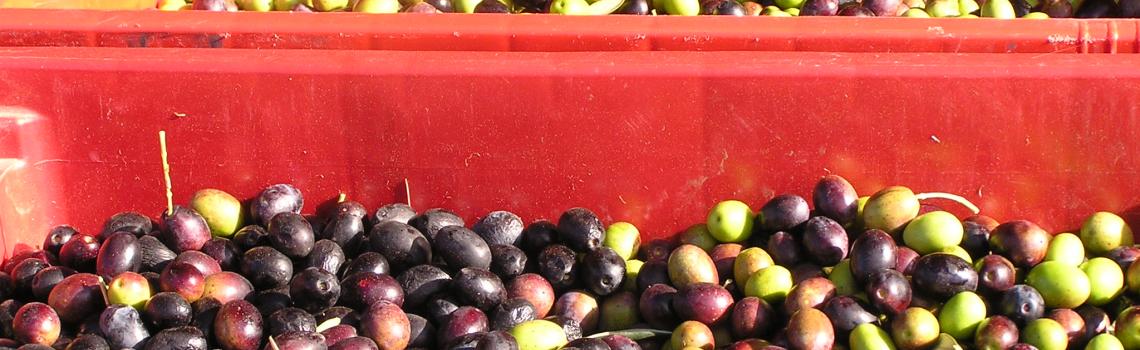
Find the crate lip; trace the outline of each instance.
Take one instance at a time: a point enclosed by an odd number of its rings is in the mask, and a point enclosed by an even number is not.
[[[811,17],[779,18],[774,17],[670,16],[591,16],[460,14],[393,14],[329,13],[325,14],[273,12],[134,11],[13,9],[0,11],[0,46],[70,46],[304,49],[431,51],[806,51],[831,52],[1091,53],[1140,53],[1140,19],[1066,19],[1032,20]]]
[[[1140,76],[1140,55],[1087,55],[899,52],[890,53],[858,52],[802,52],[780,51],[751,52],[729,51],[707,52],[673,51],[576,52],[526,52],[438,51],[434,52],[321,50],[288,49],[264,51],[254,55],[247,49],[213,49],[155,48],[143,50],[126,48],[52,47],[0,47],[0,70],[35,70],[47,67],[57,70],[93,71],[210,72],[234,72],[256,74],[292,75],[302,66],[307,74],[328,75],[407,75],[406,64],[430,65],[442,62],[483,62],[477,66],[457,64],[440,64],[429,70],[417,70],[417,76],[509,76],[575,77],[596,76],[619,77],[664,77],[689,76],[702,78],[737,77],[743,68],[782,67],[786,69],[769,69],[763,76],[812,76],[848,75],[868,69],[878,70],[874,75],[898,77],[936,75],[967,79],[984,78],[993,74],[1030,79],[1096,79],[1103,76],[1122,78]],[[719,62],[735,62],[733,69],[719,69]],[[317,60],[324,60],[335,64],[311,64]]]

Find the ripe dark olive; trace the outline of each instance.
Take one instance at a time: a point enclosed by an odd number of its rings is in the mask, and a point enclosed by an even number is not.
[[[312,250],[315,243],[315,236],[312,226],[302,215],[291,212],[284,212],[274,216],[269,220],[268,229],[269,234],[268,239],[272,246],[290,258],[299,259],[306,257]]]
[[[833,16],[837,14],[839,2],[838,0],[806,0],[801,9],[800,15],[805,16]]]
[[[823,216],[817,216],[810,219],[805,223],[802,243],[809,257],[818,264],[825,266],[834,266],[846,257],[848,252],[848,237],[845,229],[835,221]]]
[[[975,261],[990,253],[989,241],[990,235],[990,231],[998,226],[998,222],[990,217],[982,215],[974,215],[963,220],[964,235],[960,244]]]
[[[87,333],[78,335],[68,346],[66,350],[110,350],[111,348],[107,343],[106,339],[99,335],[91,333]]]
[[[476,350],[496,350],[500,349],[509,350],[518,350],[518,345],[516,339],[508,331],[500,330],[487,332],[480,340]]]
[[[522,220],[516,215],[507,211],[495,211],[488,214],[479,220],[473,225],[472,230],[490,245],[516,245],[520,243],[524,227]]]
[[[772,332],[779,322],[780,316],[766,301],[757,297],[746,297],[736,302],[733,306],[730,317],[730,329],[733,335],[739,338],[744,338],[756,336],[766,336]]]
[[[651,261],[644,264],[639,271],[636,282],[638,287],[637,291],[640,293],[654,284],[669,284],[671,283],[669,278],[667,264],[664,260],[659,260],[657,261]]]
[[[86,273],[78,273],[64,278],[49,294],[48,303],[58,314],[59,318],[65,323],[77,323],[91,316],[97,316],[102,309],[106,306],[104,298],[103,288],[97,275]]]
[[[476,308],[468,306],[463,306],[452,312],[447,321],[442,325],[438,331],[438,344],[446,347],[450,345],[461,337],[466,335],[485,332],[489,330],[488,320],[484,312]]]
[[[398,273],[417,265],[426,264],[432,262],[432,249],[431,245],[425,236],[415,228],[409,225],[394,221],[384,221],[373,226],[369,233],[369,242],[370,250],[379,253],[385,257],[390,265],[392,272]]]
[[[232,240],[240,251],[247,251],[254,247],[265,245],[269,245],[268,236],[268,232],[262,226],[256,225],[247,225],[238,230],[235,234]]]
[[[1083,318],[1078,313],[1071,309],[1053,309],[1047,313],[1046,317],[1059,323],[1066,332],[1070,344],[1074,344],[1083,343],[1089,341],[1084,336],[1085,327]]]
[[[239,270],[251,283],[256,289],[268,289],[277,287],[287,285],[294,272],[293,268],[293,264],[287,256],[272,247],[266,246],[258,246],[246,251],[239,265]]]
[[[545,220],[539,220],[532,223],[525,228],[522,233],[520,246],[531,258],[535,258],[541,250],[547,246],[557,242],[557,230],[556,225],[549,221]]]
[[[901,246],[897,248],[897,263],[894,268],[898,271],[903,272],[907,276],[912,275],[914,270],[914,262],[919,258],[919,254],[909,247]]]
[[[1073,309],[1082,318],[1084,326],[1083,333],[1083,339],[1086,341],[1090,340],[1097,335],[1108,332],[1111,326],[1111,321],[1106,313],[1101,308],[1086,304]]]
[[[616,11],[615,10],[615,14],[636,15],[650,15],[650,6],[648,0],[631,0],[625,2],[625,4]]]
[[[442,227],[453,226],[465,226],[464,221],[456,214],[448,210],[440,208],[433,208],[415,216],[408,221],[408,225],[412,226],[420,232],[430,241],[434,240],[435,236]]]
[[[842,16],[865,17],[874,17],[875,13],[869,9],[859,6],[856,2],[855,6],[841,6],[837,15]]]
[[[355,201],[344,201],[336,204],[332,211],[331,215],[334,216],[344,213],[359,218],[364,219],[368,215],[366,207],[362,204]]]
[[[123,272],[137,272],[143,261],[139,251],[138,238],[133,234],[120,231],[120,233],[115,233],[108,236],[99,247],[99,253],[96,258],[95,265],[96,274],[107,280],[111,280]]]
[[[100,243],[95,237],[81,234],[79,234],[60,247],[59,261],[63,266],[67,266],[80,272],[95,272],[95,268],[98,252],[100,247]],[[15,258],[10,260],[16,260]]]
[[[138,238],[137,242],[140,254],[140,270],[159,273],[172,261],[178,256],[154,236],[147,235]]]
[[[500,303],[506,296],[505,288],[499,277],[489,271],[473,268],[463,268],[455,277],[452,283],[453,294],[454,294],[467,305],[472,305],[481,310],[490,311]]]
[[[813,189],[812,196],[812,201],[817,214],[828,217],[843,225],[846,225],[854,221],[858,210],[857,204],[858,196],[854,188],[847,180],[840,176],[836,175],[828,175],[821,178],[816,184]]]
[[[912,281],[917,289],[930,296],[944,300],[962,291],[973,291],[977,288],[978,280],[978,274],[966,261],[955,255],[944,253],[933,253],[919,258],[915,261],[912,276]]]
[[[199,251],[187,251],[179,254],[172,262],[172,264],[184,263],[192,265],[201,272],[204,276],[208,277],[222,271],[220,266],[217,261],[205,254]]]
[[[577,279],[578,271],[576,253],[568,247],[558,244],[554,244],[544,248],[537,258],[538,273],[549,281],[555,290],[560,292],[572,287]]]
[[[296,332],[298,331],[311,332],[315,331],[317,325],[314,317],[309,313],[298,308],[288,307],[274,312],[268,316],[265,321],[268,334],[272,336],[277,336],[287,332]]]
[[[61,225],[53,228],[44,239],[43,245],[43,249],[54,254],[58,255],[62,246],[66,243],[74,236],[78,234],[78,231],[73,227],[66,225]]]
[[[319,333],[311,331],[293,331],[274,336],[275,343],[279,349],[312,350],[323,350],[327,349],[324,336]]]
[[[1043,316],[1045,309],[1044,300],[1038,291],[1032,287],[1024,284],[1019,284],[1008,290],[1003,294],[999,308],[1001,314],[1009,318],[1023,328],[1026,324]]]
[[[415,210],[405,203],[395,203],[381,206],[374,215],[374,222],[378,223],[386,221],[395,221],[406,224],[416,215]]]
[[[341,247],[331,240],[321,240],[315,242],[312,250],[306,259],[305,263],[305,267],[315,267],[335,275],[340,271],[341,267],[345,262],[346,256]]]
[[[150,335],[144,324],[138,311],[132,307],[124,305],[110,305],[101,313],[99,323],[102,333],[111,347],[117,349],[141,347]]]
[[[440,228],[432,240],[434,253],[442,258],[450,269],[456,271],[465,268],[489,269],[492,259],[490,248],[486,242],[474,232],[464,227],[452,225]]]
[[[745,9],[741,4],[734,0],[726,0],[720,2],[714,9],[713,14],[716,15],[745,16]]]
[[[32,294],[38,301],[46,301],[52,289],[65,278],[76,273],[76,270],[61,266],[50,266],[38,271],[32,280],[31,285]],[[0,291],[0,297],[7,293]],[[0,286],[0,290],[2,290],[3,286]],[[7,276],[0,276],[1,277],[9,277]]]
[[[389,274],[390,268],[387,260],[382,254],[375,252],[364,252],[347,263],[344,269],[340,273],[345,277],[360,272],[370,272],[380,274]]]
[[[330,240],[342,247],[346,247],[350,245],[355,238],[365,233],[365,227],[362,219],[349,212],[340,212],[325,225],[316,238],[323,240]]]
[[[1140,257],[1140,247],[1132,246],[1123,246],[1111,250],[1106,257],[1116,262],[1120,266],[1122,271],[1127,271],[1130,265]]]
[[[111,233],[123,231],[132,233],[136,236],[142,236],[154,231],[152,220],[147,216],[137,212],[121,212],[113,215],[105,222],[99,235],[99,238],[104,238]]]
[[[42,250],[35,250],[33,251],[25,251],[18,253],[7,259],[0,267],[0,272],[11,274],[15,265],[22,262],[27,259],[34,259],[43,261],[51,265],[57,265],[57,260],[52,255]]]
[[[1015,220],[998,225],[990,234],[990,247],[993,251],[1006,257],[1017,267],[1030,268],[1038,264],[1044,259],[1048,246],[1050,235],[1043,229],[1031,222],[1023,220]]]
[[[874,229],[865,231],[852,245],[850,253],[850,269],[856,282],[862,284],[873,274],[881,270],[892,269],[897,266],[897,253],[898,249],[892,237],[887,233],[881,230]]]
[[[798,264],[802,258],[803,252],[799,243],[789,232],[781,231],[773,234],[768,240],[767,246],[765,250],[769,253],[776,264],[783,266],[794,266]]]
[[[566,333],[567,340],[572,341],[581,338],[583,335],[583,330],[579,321],[573,318],[565,317],[554,317],[553,322],[561,326],[565,335]]]
[[[438,348],[441,350],[476,350],[480,342],[486,334],[486,332],[475,332],[477,333],[465,334],[454,339],[448,345]]]
[[[296,305],[310,312],[316,312],[328,307],[335,305],[341,293],[341,287],[338,281],[334,275],[323,270],[315,268],[307,268],[293,277],[289,284],[290,295]]]
[[[19,297],[31,297],[33,294],[32,288],[34,279],[37,274],[50,266],[47,262],[37,259],[25,259],[17,264],[10,272],[10,278],[12,282],[11,286],[13,295]]]
[[[576,207],[563,212],[558,221],[557,228],[558,238],[559,242],[578,252],[587,252],[600,247],[605,235],[605,229],[596,214],[589,210],[584,208]]]
[[[436,328],[425,318],[415,314],[407,314],[409,321],[411,333],[409,347],[430,348],[434,347],[436,336]]]
[[[219,311],[220,311],[222,304],[215,299],[211,298],[204,298],[190,303],[193,311],[191,322],[191,326],[197,328],[203,332],[207,339],[215,339],[215,334],[214,325]],[[258,313],[259,324],[257,325],[260,329],[260,313]]]
[[[977,329],[974,339],[974,343],[977,349],[982,350],[1007,349],[1017,342],[1019,335],[1019,331],[1016,324],[1008,318],[999,315],[995,315],[982,322]]]
[[[492,259],[490,270],[504,280],[508,280],[523,273],[526,268],[528,259],[526,254],[520,249],[513,245],[496,244],[490,247]]]
[[[301,192],[290,184],[275,184],[264,189],[253,201],[250,206],[251,218],[257,220],[261,223],[268,224],[274,216],[280,213],[288,212],[296,214],[299,214],[303,206],[303,196]]]
[[[909,283],[906,278],[902,273],[892,269],[881,270],[871,275],[866,282],[864,290],[868,298],[874,307],[884,314],[893,315],[899,314],[909,306],[912,298],[912,292]]]
[[[172,250],[177,253],[193,250],[199,250],[206,242],[212,238],[209,228],[203,217],[192,209],[175,205],[173,212],[163,211],[161,215],[162,229],[157,237]]]
[[[1012,263],[1000,255],[991,255],[984,256],[977,264],[979,279],[979,291],[988,296],[999,296],[1014,286],[1016,282],[1016,272]]]
[[[802,197],[791,194],[782,194],[774,197],[765,203],[760,210],[760,227],[764,232],[793,231],[803,224],[809,219],[810,211],[807,202]]]
[[[603,340],[595,338],[580,338],[566,344],[566,348],[572,347],[581,350],[609,350],[609,347]]]
[[[192,303],[203,296],[205,285],[205,277],[203,273],[193,265],[187,262],[175,262],[168,265],[163,271],[160,276],[160,286],[162,291],[175,292],[181,295]]]
[[[658,261],[666,261],[671,253],[675,246],[672,241],[661,239],[653,239],[641,246],[638,253],[638,259],[648,263]]]
[[[600,247],[588,253],[587,253],[583,259],[581,267],[581,280],[585,283],[587,288],[596,295],[601,296],[605,296],[612,293],[620,287],[625,276],[626,270],[625,261],[613,250],[608,247]]]
[[[370,272],[359,272],[345,278],[341,283],[342,294],[340,301],[343,305],[359,309],[363,309],[378,301],[387,301],[399,306],[403,304],[405,296],[402,288],[397,280],[390,276],[377,274]]]
[[[290,295],[289,287],[287,285],[270,289],[266,289],[255,292],[250,300],[259,310],[264,315],[270,315],[279,310],[290,307],[294,304]]]
[[[146,303],[142,312],[143,317],[147,322],[151,329],[156,331],[164,329],[189,325],[192,317],[193,310],[191,304],[178,294],[171,292],[161,292],[151,297]]]
[[[231,240],[225,238],[215,237],[204,244],[200,251],[217,261],[222,270],[231,271],[236,271],[238,268],[238,263],[241,259],[241,252]]]
[[[733,302],[733,297],[724,287],[711,283],[695,283],[682,288],[673,298],[673,309],[678,317],[682,320],[694,320],[710,326],[718,325],[728,320]]]
[[[879,321],[876,315],[869,312],[853,298],[846,296],[836,296],[822,305],[821,309],[828,317],[837,333],[843,335],[849,334],[856,326],[866,323],[875,323]]]
[[[1121,9],[1118,3],[1114,1],[1100,0],[1091,0],[1089,1],[1082,2],[1081,6],[1077,9],[1074,15],[1075,18],[1113,18],[1120,17],[1121,13]]]
[[[214,338],[223,349],[258,349],[263,335],[263,326],[262,317],[256,308],[248,302],[243,300],[236,300],[225,304],[218,308],[213,325]]]
[[[536,318],[544,318],[552,308],[555,302],[556,295],[553,289],[547,281],[537,274],[531,273],[527,273],[518,276],[507,283],[507,293],[509,298],[521,298],[525,299],[533,305],[536,311]]]
[[[673,300],[677,294],[677,290],[669,285],[663,284],[654,284],[645,290],[641,295],[639,301],[639,309],[642,319],[655,328],[660,329],[672,329],[679,321],[673,307]]]
[[[445,292],[441,292],[431,296],[423,307],[426,317],[430,318],[435,324],[442,325],[447,322],[451,314],[461,306],[461,303],[453,296],[449,293]]]
[[[14,299],[8,299],[0,303],[0,336],[7,337],[13,337],[13,328],[12,326],[15,314],[25,304]]]
[[[494,330],[502,330],[509,331],[515,326],[524,322],[537,319],[537,313],[536,309],[530,302],[523,298],[511,298],[500,303],[494,310],[491,315],[490,327]]]
[[[419,265],[405,271],[396,278],[404,292],[404,306],[407,308],[415,308],[427,301],[433,295],[446,290],[452,281],[452,277],[440,268],[430,265]]]

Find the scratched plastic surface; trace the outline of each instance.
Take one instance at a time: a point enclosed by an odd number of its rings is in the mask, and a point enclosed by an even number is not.
[[[404,199],[403,178],[409,179],[412,205],[421,210],[438,206],[454,210],[470,221],[494,209],[513,210],[527,221],[556,218],[562,210],[579,205],[593,209],[607,222],[633,221],[647,237],[666,237],[704,219],[715,201],[736,198],[757,207],[776,194],[788,192],[807,196],[818,177],[832,172],[849,178],[863,196],[890,184],[962,194],[998,220],[1031,219],[1053,232],[1072,229],[1096,209],[1123,212],[1133,225],[1139,224],[1140,187],[1137,98],[1140,92],[1140,55],[929,54],[676,52],[540,53],[183,49],[4,48],[0,50],[0,232],[5,254],[39,245],[50,226],[67,223],[90,233],[98,230],[103,219],[119,211],[133,210],[156,216],[165,208],[157,131],[167,130],[175,200],[184,204],[195,190],[213,186],[247,198],[272,183],[292,183],[305,192],[305,213],[343,193],[371,208]]]
[[[410,14],[384,15],[349,13],[236,13],[133,11],[17,10],[0,11],[0,46],[52,46],[244,48],[441,51],[763,51],[1011,53],[1063,54],[1068,53],[1140,53],[1140,19],[1094,20],[1058,19],[1050,20],[1028,20],[805,17],[792,18],[705,16],[610,16],[590,17],[547,15],[470,15],[454,14],[432,15]]]

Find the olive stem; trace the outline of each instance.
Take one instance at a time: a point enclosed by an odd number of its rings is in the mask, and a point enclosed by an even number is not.
[[[338,194],[338,203],[342,203],[345,202],[346,198],[346,194],[342,192]]]
[[[920,201],[930,199],[943,199],[953,201],[967,208],[974,214],[978,214],[980,210],[977,206],[965,198],[961,196],[953,194],[941,192],[929,192],[925,193],[919,193],[914,196]]]
[[[341,318],[335,317],[327,320],[323,322],[316,327],[316,332],[322,332],[330,328],[340,325],[341,321]]]
[[[652,337],[658,335],[670,335],[672,332],[654,329],[628,329],[626,330],[614,331],[598,333],[589,336],[586,338],[600,338],[612,335],[621,335],[629,338],[635,341]]]
[[[166,134],[164,130],[159,130],[159,137],[161,155],[165,185],[165,193],[167,204],[167,215],[173,215],[172,184],[171,186],[170,167],[168,161],[168,155],[166,141]]]
[[[404,178],[404,183],[406,200],[408,207],[412,207],[411,195],[410,190],[410,186],[408,178]]]
[[[99,276],[98,279],[99,284],[101,288],[100,289],[103,300],[106,306],[107,305],[111,305],[111,303],[108,296],[108,292],[109,288],[104,279],[102,276]]]

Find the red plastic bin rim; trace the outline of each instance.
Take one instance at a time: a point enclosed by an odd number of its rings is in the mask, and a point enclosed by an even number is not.
[[[458,14],[403,14],[387,15],[348,13],[231,12],[227,13],[200,12],[57,10],[13,9],[0,12],[0,46],[61,46],[307,49],[433,51],[785,51],[866,52],[1036,53],[1140,53],[1140,19],[1066,19],[1032,20],[805,17],[790,18],[705,16],[590,16]]]

